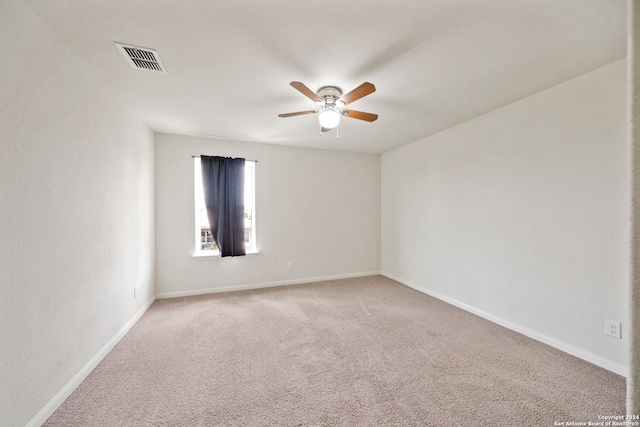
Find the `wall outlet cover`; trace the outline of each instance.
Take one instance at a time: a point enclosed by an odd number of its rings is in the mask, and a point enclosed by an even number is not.
[[[621,339],[621,326],[620,322],[612,320],[606,319],[605,320],[605,334],[611,336]]]

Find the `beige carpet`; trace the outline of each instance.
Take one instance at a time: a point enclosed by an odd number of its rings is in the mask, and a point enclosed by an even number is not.
[[[599,415],[624,414],[625,393],[624,378],[477,317],[380,276],[157,301],[84,382],[47,421],[46,426],[363,426],[553,426],[554,422],[595,421]]]

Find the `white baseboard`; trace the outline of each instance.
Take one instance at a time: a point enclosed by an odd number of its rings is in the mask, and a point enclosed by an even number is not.
[[[539,332],[535,331],[501,318],[490,313],[480,310],[456,300],[432,291],[409,281],[403,279],[392,274],[382,271],[380,274],[430,296],[445,302],[490,321],[555,348],[620,375],[627,377],[628,371],[625,366],[610,361],[592,353],[582,349],[563,342]]]
[[[135,314],[133,318],[128,321],[108,343],[80,370],[30,422],[25,427],[36,427],[41,426],[66,399],[104,358],[110,351],[145,313],[156,300],[155,295]]]
[[[322,281],[335,280],[358,277],[362,277],[376,275],[381,275],[378,270],[373,272],[365,272],[346,274],[295,279],[280,281],[247,284],[210,288],[182,291],[160,293],[156,295],[156,299],[161,299],[181,297],[201,295],[205,294],[257,289],[282,286],[309,283]]]

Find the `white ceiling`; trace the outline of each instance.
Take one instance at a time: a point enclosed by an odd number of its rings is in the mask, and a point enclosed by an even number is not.
[[[37,14],[114,90],[156,131],[237,140],[366,152],[384,152],[463,122],[626,56],[626,0],[353,0],[349,1],[251,0],[25,0]],[[301,81],[314,91],[324,85],[335,85],[346,93],[366,80],[376,85],[376,92],[349,105],[352,109],[379,114],[379,119],[372,123],[343,117],[338,140],[333,132],[320,136],[317,115],[278,118],[277,114],[315,108],[313,102],[289,86],[290,81]],[[112,42],[116,41],[157,50],[168,71],[167,75],[132,69]]]

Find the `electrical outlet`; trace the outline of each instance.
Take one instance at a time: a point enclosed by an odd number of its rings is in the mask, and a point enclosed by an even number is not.
[[[137,297],[137,288],[134,287],[133,290],[133,296],[135,300]]]
[[[608,335],[618,338],[621,338],[621,326],[620,322],[615,321],[607,319],[605,319],[605,334]]]
[[[293,261],[289,261],[287,264],[287,269],[293,269]]]

